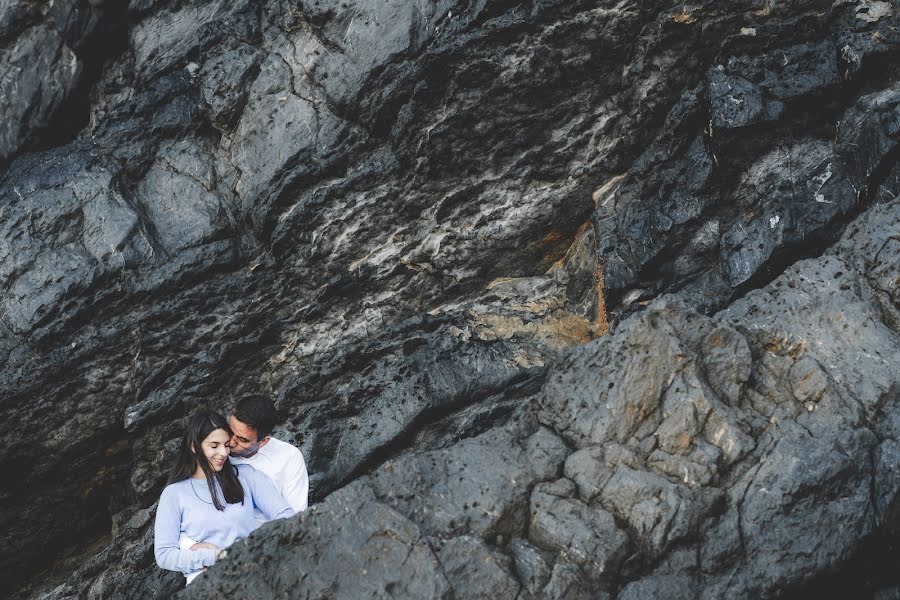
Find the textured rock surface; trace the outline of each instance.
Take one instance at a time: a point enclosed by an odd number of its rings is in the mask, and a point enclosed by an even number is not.
[[[168,597],[180,582],[152,566],[148,524],[183,417],[201,403],[223,408],[250,390],[272,394],[285,421],[277,434],[300,445],[308,459],[318,509],[237,545],[228,570],[219,567],[189,592],[414,597],[647,597],[659,594],[751,597],[788,592],[845,564],[868,539],[891,539],[898,520],[898,223],[900,105],[897,3],[872,0],[713,2],[318,1],[90,2],[0,4],[0,341],[0,414],[3,418],[0,579],[52,598]]]
[[[336,597],[376,597],[396,591],[400,597],[485,597],[486,590],[507,597],[592,597],[606,591],[624,598],[673,597],[765,597],[792,590],[851,557],[876,528],[894,528],[900,488],[896,475],[900,390],[900,332],[884,324],[870,273],[900,265],[900,256],[888,249],[900,230],[900,203],[871,209],[834,249],[820,258],[796,263],[765,289],[753,292],[712,318],[678,306],[654,306],[624,322],[613,335],[569,351],[550,368],[546,383],[509,424],[441,450],[409,454],[389,462],[332,495],[301,518],[282,522],[236,546],[234,557],[185,593],[194,598],[261,589],[265,596],[315,597],[324,589]],[[395,571],[384,567],[409,568],[412,560],[377,559],[389,552],[376,543],[362,547],[353,539],[367,535],[370,524],[346,529],[334,525],[335,514],[360,514],[347,506],[348,496],[375,511],[385,504],[396,512],[377,521],[393,532],[397,512],[414,534],[378,533],[402,544],[435,587],[427,591],[397,588]],[[553,574],[568,570],[581,593],[551,587]],[[363,564],[334,571],[307,557],[320,551],[329,552],[328,564]],[[472,564],[462,578],[456,553],[465,548]],[[353,553],[346,560],[332,555],[335,551]],[[278,543],[294,548],[297,562]]]

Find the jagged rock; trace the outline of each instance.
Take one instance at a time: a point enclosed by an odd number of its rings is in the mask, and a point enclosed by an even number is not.
[[[833,146],[820,136],[797,143],[794,133],[777,126],[750,143],[740,143],[741,128],[760,121],[782,121],[798,102],[806,112],[818,110],[804,100],[812,93],[823,94],[840,82],[833,41],[792,45],[770,53],[735,54],[709,71],[705,87],[686,90],[670,110],[661,133],[626,173],[596,196],[598,204],[594,219],[609,273],[607,281],[611,293],[628,298],[629,287],[647,295],[647,288],[675,292],[703,311],[721,307],[749,278],[766,273],[766,265],[781,260],[780,256],[821,236],[827,243],[835,239],[834,224],[854,207],[875,200],[887,169],[894,163],[895,125],[890,125],[895,93],[893,87],[860,98],[832,123],[837,130]],[[739,37],[757,37],[762,28],[744,28],[728,41],[736,44]],[[857,35],[857,30],[871,27],[854,22],[839,37]],[[713,170],[741,176],[717,180],[709,176]],[[723,196],[733,208],[726,210],[712,209]],[[885,49],[874,45],[863,51],[874,56]],[[897,19],[895,11],[883,14],[886,20]],[[712,219],[697,218],[706,212],[715,215]],[[708,108],[702,103],[704,90],[708,95]],[[631,232],[624,241],[617,232]],[[710,230],[719,234],[721,239],[711,238]],[[819,110],[835,110],[825,104]],[[709,109],[711,121],[702,115]]]
[[[143,568],[152,555],[153,535],[152,523],[155,504],[149,508],[136,511],[125,521],[116,524],[112,531],[114,542],[79,566],[69,582],[61,584],[42,596],[47,600],[59,600],[88,597],[140,599],[148,596],[159,597],[168,597],[176,593],[183,585],[183,577],[175,573]],[[81,582],[90,582],[88,586],[82,587]],[[117,566],[113,569],[109,568],[110,563]]]
[[[695,553],[689,549],[675,551],[663,561],[653,574],[627,584],[621,590],[617,598],[624,600],[637,600],[647,598],[654,598],[663,596],[680,600],[686,600],[699,597],[699,590],[698,580],[702,576],[699,572]]]
[[[236,2],[227,2],[223,0],[212,1],[182,5],[172,9],[164,8],[147,15],[130,28],[130,43],[135,62],[136,78],[148,81],[171,69],[187,65],[188,57],[230,38],[253,42],[259,35],[259,15],[254,3],[247,0]]]
[[[509,428],[495,429],[475,438],[464,440],[445,450],[409,455],[386,463],[369,477],[371,486],[381,500],[414,519],[430,535],[455,535],[463,532],[481,536],[522,536],[525,530],[529,489],[533,480],[545,480],[556,477],[567,449],[559,438],[542,428],[522,440],[522,432],[516,432],[520,427],[515,424]]]
[[[0,109],[6,117],[0,133],[0,159],[5,159],[16,153],[40,129],[48,126],[54,114],[76,87],[81,73],[81,64],[70,48],[66,45],[58,32],[43,25],[36,25],[32,30],[25,32],[22,40],[0,54],[0,69],[5,73],[0,91]],[[43,74],[51,74],[45,80]]]
[[[554,565],[550,580],[541,593],[543,597],[555,600],[585,600],[589,598],[596,598],[600,600],[607,600],[610,596],[604,592],[596,590],[591,590],[585,585],[580,571],[576,566],[565,562],[558,562]]]
[[[222,410],[247,391],[269,393],[284,419],[276,434],[303,447],[322,512],[274,525],[236,547],[230,565],[249,580],[217,567],[191,590],[301,590],[300,571],[359,596],[385,594],[478,596],[482,588],[534,598],[580,598],[657,593],[741,597],[786,593],[849,559],[866,535],[888,531],[897,523],[896,345],[900,322],[896,239],[898,10],[878,1],[700,2],[350,2],[102,2],[6,2],[0,10],[0,108],[0,259],[0,414],[6,425],[0,578],[25,596],[48,592],[55,598],[169,597],[179,579],[152,566],[148,519],[186,414],[202,403]],[[387,523],[398,538],[365,549],[362,524],[340,526],[347,509]],[[345,560],[378,576],[353,579],[328,561]],[[75,557],[58,564],[47,582],[36,572],[82,552],[83,562],[64,583]],[[403,552],[414,552],[410,579],[394,580]],[[465,552],[480,556],[479,569],[461,569]],[[836,520],[845,526],[833,535],[815,524]],[[253,553],[264,546],[268,564],[253,564]]]
[[[278,571],[269,577],[245,569],[237,588],[229,588],[238,593],[268,597],[330,597],[346,599],[382,597],[386,594],[399,598],[451,598],[451,588],[430,545],[415,524],[380,502],[361,480],[337,492],[299,519],[266,526],[248,543],[235,546],[236,562],[246,555],[252,562],[266,556],[271,564],[279,563]],[[217,594],[218,579],[205,575],[188,589],[188,596],[202,598]],[[272,534],[277,526],[294,528],[289,554],[285,554],[281,536]],[[211,569],[210,573],[221,571],[234,575],[233,562],[226,561]]]
[[[647,597],[665,590],[677,597],[752,597],[795,587],[849,558],[883,518],[885,505],[895,512],[899,482],[891,474],[896,464],[897,351],[863,360],[863,346],[898,350],[900,337],[874,318],[877,305],[864,278],[879,262],[873,241],[894,235],[900,204],[872,208],[828,255],[796,264],[767,288],[750,294],[713,319],[674,305],[658,305],[629,320],[608,337],[571,350],[554,366],[542,391],[532,399],[537,418],[582,450],[572,451],[547,429],[529,425],[528,408],[508,425],[441,450],[409,455],[384,465],[371,476],[346,488],[359,495],[363,485],[430,535],[454,540],[451,549],[470,544],[472,554],[484,556],[469,574],[488,586],[510,586],[510,555],[528,593],[550,597],[592,595],[619,583],[623,597]],[[683,425],[683,442],[667,447],[674,458],[716,469],[705,482],[691,478],[689,471],[671,472],[653,458],[665,442],[665,423],[686,404],[702,415],[700,426]],[[249,558],[205,581],[204,593],[222,593],[242,577],[267,577],[273,568]],[[859,261],[867,266],[856,286],[837,286],[829,268],[839,261]],[[868,335],[840,325],[852,313],[834,306],[854,306],[853,316],[868,323]],[[521,540],[521,508],[530,483],[528,544]],[[296,519],[266,530],[268,535],[283,540]],[[438,551],[444,574],[459,573],[454,551],[448,564]],[[650,373],[647,356],[651,347],[663,358]],[[567,455],[565,471],[575,479],[556,479],[562,457]],[[810,521],[842,524],[839,528],[809,527]],[[620,562],[627,558],[632,574],[624,575]],[[706,445],[720,450],[709,454],[695,452]],[[339,586],[352,584],[353,576],[347,573]],[[827,375],[817,375],[820,363],[828,365]]]
[[[529,527],[529,538],[536,545],[556,553],[575,564],[579,565],[592,580],[602,581],[618,570],[624,556],[628,536],[618,528],[612,515],[601,508],[592,508],[571,497],[574,493],[574,487],[570,481],[564,479],[551,483],[539,484],[532,492]]]
[[[735,287],[745,282],[769,260],[777,249],[800,242],[850,210],[858,200],[858,191],[844,173],[844,167],[834,159],[835,150],[832,145],[816,141],[800,142],[785,150],[776,150],[762,157],[748,169],[737,191],[738,207],[746,216],[722,234],[721,260],[724,272],[730,284]]]
[[[185,249],[203,245],[213,240],[231,237],[229,212],[222,198],[215,193],[217,176],[212,159],[195,144],[188,142],[182,142],[160,148],[155,162],[149,169],[134,193],[148,219],[153,223],[158,244],[166,253],[174,255]]]
[[[249,94],[250,83],[257,76],[259,64],[264,57],[263,53],[255,47],[244,43],[236,43],[233,48],[228,48],[204,63],[203,68],[199,75],[201,82],[201,91],[210,119],[219,126],[227,131],[233,124],[234,119],[240,115]]]
[[[509,551],[513,558],[518,580],[522,583],[523,591],[532,597],[538,596],[549,581],[551,574],[550,568],[540,551],[528,542],[520,538],[513,538],[509,544]]]
[[[508,598],[517,596],[521,587],[510,573],[510,559],[501,553],[489,550],[485,543],[479,539],[469,536],[461,536],[447,541],[439,546],[437,554],[455,598]]]
[[[64,108],[77,89],[85,66],[81,55],[98,27],[103,11],[99,2],[77,2],[70,0],[42,4],[13,0],[0,5],[0,70],[3,74],[0,84],[0,111],[4,116],[0,129],[0,165],[24,148],[35,145],[40,138],[54,135],[47,130],[55,121],[61,121]]]

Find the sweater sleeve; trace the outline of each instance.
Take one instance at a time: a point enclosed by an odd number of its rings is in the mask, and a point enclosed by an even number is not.
[[[240,465],[240,471],[246,482],[254,505],[268,520],[272,520],[292,516],[295,512],[275,486],[273,482],[265,475],[257,471],[248,465]]]
[[[292,446],[295,451],[291,454],[293,459],[286,465],[282,488],[283,494],[288,503],[295,512],[301,512],[307,509],[308,503],[308,498],[309,480],[304,458],[301,452]]]
[[[155,518],[154,539],[154,551],[157,564],[164,569],[189,573],[211,565],[215,562],[215,553],[212,549],[186,550],[181,550],[179,546],[179,539],[181,531],[181,509],[177,491],[168,485],[163,491],[158,504]]]

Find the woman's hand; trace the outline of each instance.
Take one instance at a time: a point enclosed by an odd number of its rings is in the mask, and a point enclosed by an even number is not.
[[[208,549],[212,550],[216,553],[218,553],[219,549],[216,545],[209,543],[203,542],[199,542],[194,544],[189,548],[193,551],[201,549]]]

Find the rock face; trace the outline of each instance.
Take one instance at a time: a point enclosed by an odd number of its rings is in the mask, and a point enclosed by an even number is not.
[[[550,369],[545,385],[508,424],[441,450],[403,455],[336,492],[301,517],[276,523],[235,547],[234,556],[187,590],[186,597],[201,598],[227,593],[262,593],[267,597],[431,597],[588,598],[611,592],[622,598],[674,597],[683,598],[764,597],[795,588],[854,554],[862,540],[878,528],[897,526],[900,393],[900,331],[885,324],[872,274],[887,269],[896,279],[900,258],[893,246],[900,227],[900,203],[871,209],[837,246],[820,258],[798,262],[766,288],[753,292],[712,318],[664,301],[622,323],[614,334],[568,351]],[[558,589],[560,573],[571,573],[571,585]],[[458,553],[468,556],[468,566],[460,570]],[[429,590],[404,587],[429,581]]]
[[[303,447],[318,504],[305,515],[266,526],[184,593],[196,597],[239,591],[256,597],[757,597],[790,593],[847,563],[872,539],[896,539],[900,477],[900,248],[897,192],[900,188],[900,8],[887,1],[697,2],[306,1],[92,2],[0,5],[0,281],[0,412],[4,425],[0,576],[25,596],[69,598],[169,597],[181,581],[152,564],[152,510],[185,417],[199,404],[224,409],[246,391],[271,393],[284,420],[276,434]]]

